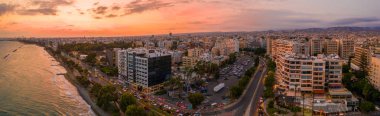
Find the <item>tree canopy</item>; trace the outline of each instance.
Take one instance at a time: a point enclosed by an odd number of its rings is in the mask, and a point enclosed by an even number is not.
[[[147,114],[144,109],[145,108],[140,107],[136,105],[129,105],[126,110],[125,112],[125,116],[147,116]]]
[[[202,103],[205,98],[204,97],[201,93],[193,93],[195,94],[190,94],[188,97],[188,99],[193,106],[195,108]]]
[[[103,108],[106,108],[111,106],[111,101],[115,101],[117,99],[116,94],[116,88],[112,85],[107,85],[102,87],[101,87],[99,91],[96,96],[97,98],[96,103],[97,101],[97,105]]]
[[[119,105],[121,110],[125,111],[129,105],[135,105],[137,102],[136,98],[131,94],[129,93],[125,93],[121,96]]]

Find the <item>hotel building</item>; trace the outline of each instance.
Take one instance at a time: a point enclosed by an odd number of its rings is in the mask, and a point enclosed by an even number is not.
[[[167,52],[163,50],[151,49],[140,48],[132,49],[131,48],[126,50],[121,50],[118,52],[119,62],[118,66],[119,68],[119,75],[125,79],[127,84],[133,89],[141,91],[148,94],[154,93],[162,88],[162,83],[170,78],[171,72],[171,55]]]

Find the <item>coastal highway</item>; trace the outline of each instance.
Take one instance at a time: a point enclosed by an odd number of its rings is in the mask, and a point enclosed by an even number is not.
[[[240,97],[242,97],[240,101],[236,101],[239,103],[234,104],[234,105],[221,110],[211,111],[202,112],[202,115],[221,115],[221,114],[229,112],[230,114],[232,111],[235,116],[243,116],[247,110],[248,112],[249,110],[249,116],[254,114],[258,107],[257,104],[259,100],[263,93],[263,80],[264,76],[261,75],[266,74],[266,68],[264,63],[263,62],[259,63],[263,66],[259,66],[257,72],[253,75],[252,79],[253,82],[246,88],[247,90],[246,94],[242,96]],[[251,105],[249,108],[248,106],[251,104]]]

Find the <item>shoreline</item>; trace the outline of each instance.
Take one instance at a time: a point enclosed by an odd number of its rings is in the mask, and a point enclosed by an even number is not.
[[[86,88],[82,87],[78,82],[77,84],[75,77],[72,72],[72,70],[63,63],[60,58],[55,57],[55,55],[49,50],[45,48],[47,47],[34,43],[29,43],[21,41],[16,41],[25,44],[30,44],[38,46],[43,48],[43,50],[47,52],[51,57],[55,59],[56,62],[59,62],[59,66],[63,67],[66,71],[66,74],[64,74],[65,79],[73,85],[76,89],[81,98],[86,102],[89,107],[96,116],[109,116],[109,114],[99,107],[96,104],[92,99],[89,94],[89,92]]]
[[[50,54],[58,63],[59,61],[59,65],[63,67],[67,72],[64,76],[66,80],[68,80],[71,84],[75,86],[79,94],[84,101],[89,105],[91,110],[98,116],[108,116],[108,114],[106,112],[96,105],[97,104],[93,101],[92,100],[89,94],[89,91],[76,82],[76,80],[72,72],[72,70],[65,65],[61,60],[57,60],[57,58],[50,52],[52,51],[47,50],[46,47],[38,45],[38,46],[43,47],[46,52]]]

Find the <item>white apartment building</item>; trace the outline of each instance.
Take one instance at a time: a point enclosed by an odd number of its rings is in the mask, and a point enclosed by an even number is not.
[[[341,79],[341,73],[342,64],[338,56],[327,56],[321,55],[315,56],[297,55],[294,53],[283,53],[277,56],[280,56],[276,62],[277,66],[276,73],[276,79],[280,89],[287,91],[292,91],[296,90],[305,93],[310,93],[315,92],[313,93],[321,94],[325,93],[324,89],[326,88],[325,84],[328,83],[329,86],[334,87],[339,87],[342,85],[333,85],[335,84],[339,84],[339,79]]]

